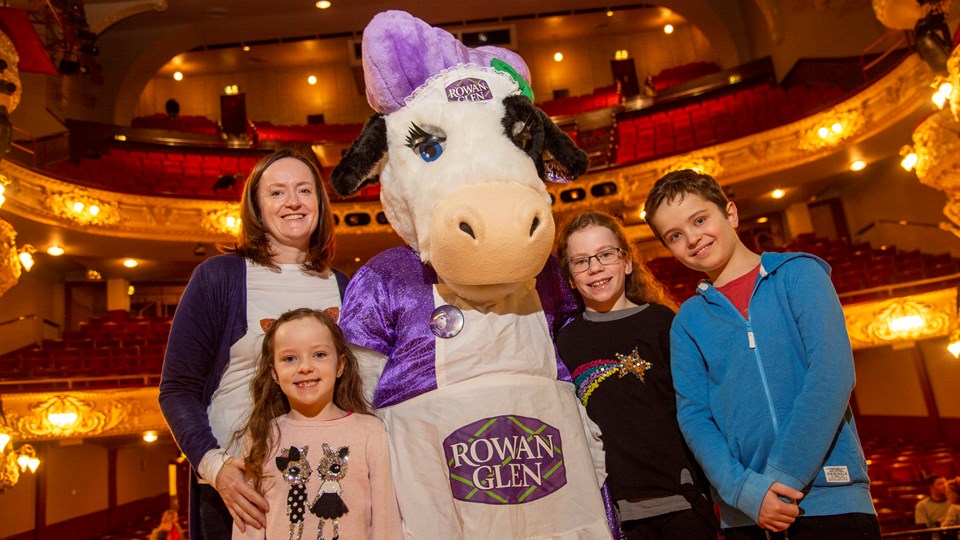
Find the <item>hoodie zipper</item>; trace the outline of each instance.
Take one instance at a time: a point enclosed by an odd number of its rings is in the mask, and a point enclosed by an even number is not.
[[[753,351],[755,360],[766,399],[774,433],[775,435],[779,430],[779,425],[768,381],[756,341],[752,326],[750,311],[752,300],[760,283],[767,275],[761,262],[759,273],[759,279],[756,280],[747,307],[747,317],[745,320],[749,348]]]

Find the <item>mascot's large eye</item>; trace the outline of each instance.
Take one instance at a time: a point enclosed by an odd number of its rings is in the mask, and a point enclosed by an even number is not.
[[[438,159],[442,155],[446,138],[442,132],[435,134],[427,131],[413,122],[406,138],[406,144],[426,162],[432,162]]]

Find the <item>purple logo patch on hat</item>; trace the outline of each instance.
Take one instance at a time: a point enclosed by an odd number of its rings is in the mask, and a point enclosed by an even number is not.
[[[444,451],[450,473],[450,482],[454,497],[460,501],[490,504],[520,504],[540,499],[558,490],[566,484],[561,437],[557,429],[535,418],[509,415],[483,419],[457,429],[444,439]]]
[[[469,78],[461,79],[450,84],[445,89],[446,94],[449,102],[462,101],[482,101],[491,100],[493,97],[489,84],[482,78]]]

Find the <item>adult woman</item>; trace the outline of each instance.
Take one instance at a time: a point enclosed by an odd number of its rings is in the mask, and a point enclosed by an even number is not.
[[[291,150],[281,150],[260,160],[246,181],[241,202],[241,229],[235,245],[199,265],[188,283],[175,314],[165,357],[159,400],[163,414],[177,442],[197,473],[192,487],[190,520],[191,537],[213,540],[230,537],[232,520],[243,526],[262,527],[268,503],[245,482],[235,432],[244,424],[253,404],[249,386],[267,319],[274,319],[282,312],[298,307],[339,308],[347,276],[328,267],[333,255],[333,219],[319,173],[309,158]]]

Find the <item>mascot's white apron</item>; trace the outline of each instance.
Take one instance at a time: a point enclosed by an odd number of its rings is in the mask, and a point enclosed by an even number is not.
[[[435,306],[453,304],[463,312],[463,328],[454,338],[436,338],[437,390],[377,411],[390,431],[407,437],[391,437],[392,467],[406,538],[428,540],[470,538],[510,539],[567,538],[597,539],[610,537],[599,487],[603,480],[603,455],[596,440],[587,440],[585,424],[597,431],[579,405],[571,384],[557,380],[556,358],[545,317],[532,281],[492,307],[481,310],[456,297],[445,285],[434,286]]]

